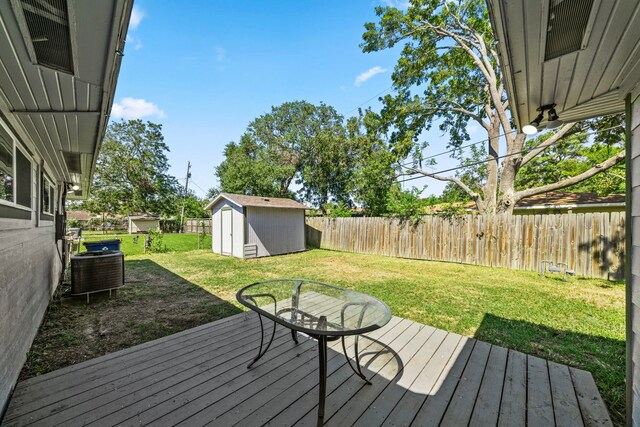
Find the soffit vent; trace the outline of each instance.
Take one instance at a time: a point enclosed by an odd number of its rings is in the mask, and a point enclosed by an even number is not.
[[[69,20],[66,0],[19,0],[28,32],[31,39],[36,62],[40,65],[68,73],[73,74],[73,64],[69,25]]]
[[[549,10],[547,26],[547,31],[545,51],[545,61],[553,59],[579,50],[584,48],[583,43],[590,22],[589,18],[593,7],[594,0],[549,0]]]
[[[81,168],[81,155],[78,153],[67,152],[63,151],[62,154],[67,168],[70,173],[75,173],[80,174],[82,173]]]

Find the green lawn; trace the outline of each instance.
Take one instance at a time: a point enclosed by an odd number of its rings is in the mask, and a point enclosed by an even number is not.
[[[223,300],[242,308],[235,300],[235,293],[241,287],[255,281],[284,277],[299,277],[331,283],[373,295],[387,303],[395,315],[590,371],[593,375],[616,423],[623,423],[625,408],[624,379],[625,366],[624,285],[601,280],[572,279],[565,283],[557,278],[542,278],[536,273],[458,264],[401,259],[318,250],[284,256],[247,260],[219,256],[207,250],[141,255],[137,246],[130,249],[125,236],[124,247],[128,260],[148,259]],[[177,251],[196,245],[196,236],[166,235],[167,247]]]
[[[189,251],[198,249],[198,245],[202,248],[211,248],[211,236],[207,235],[204,239],[196,234],[186,234],[164,233],[162,236],[162,247],[163,251],[171,253]],[[93,232],[83,231],[83,239],[87,242],[112,239],[117,238],[121,240],[121,250],[127,255],[137,255],[144,254],[144,241],[147,236],[143,234],[137,235],[130,235],[125,232],[110,232],[107,234],[100,232]],[[81,252],[86,249],[81,244]]]

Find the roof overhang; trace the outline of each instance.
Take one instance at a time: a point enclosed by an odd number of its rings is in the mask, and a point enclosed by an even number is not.
[[[34,58],[34,42],[27,29],[21,0],[0,1],[0,114],[27,147],[38,155],[52,179],[62,183],[80,184],[81,190],[68,196],[83,199],[88,193],[102,139],[106,129],[115,91],[133,0],[111,0],[89,1],[66,0],[68,15],[68,30],[72,54],[72,70],[61,70],[37,63]],[[52,3],[41,2],[41,8],[52,8]]]
[[[498,51],[512,113],[518,129],[532,121],[538,114],[537,108],[544,105],[556,104],[556,110],[562,121],[572,122],[624,111],[626,94],[638,94],[640,79],[640,3],[636,0],[487,0],[491,20],[498,46]],[[552,9],[564,1],[577,5],[592,4],[590,10],[573,10],[568,17],[581,13],[588,18],[579,33],[581,39],[577,50],[547,60],[547,36],[554,25],[555,16]],[[570,20],[566,28],[572,28]],[[562,34],[555,34],[562,40]]]

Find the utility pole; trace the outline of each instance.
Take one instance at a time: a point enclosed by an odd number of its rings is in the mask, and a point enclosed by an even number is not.
[[[183,204],[181,213],[180,224],[180,232],[183,233],[184,231],[184,227],[183,223],[184,219],[185,203],[188,193],[188,186],[190,175],[190,161],[188,161],[188,162],[185,185],[184,190]]]

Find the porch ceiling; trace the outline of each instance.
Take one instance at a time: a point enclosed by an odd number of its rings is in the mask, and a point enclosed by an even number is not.
[[[523,0],[487,0],[494,30],[510,103],[518,129],[532,121],[538,113],[536,109],[542,105],[555,103],[557,112],[563,121],[571,122],[624,111],[624,99],[627,93],[635,92],[640,81],[640,3],[635,0],[594,0],[588,24],[582,33],[582,49],[545,61],[545,49],[549,27],[560,24],[549,19],[550,9],[566,0],[527,1]],[[570,1],[574,4],[586,4],[590,1]],[[564,39],[561,32],[559,39]]]
[[[5,119],[23,141],[45,161],[53,178],[66,182],[80,182],[83,196],[88,193],[97,155],[105,129],[113,100],[122,52],[132,6],[132,0],[105,0],[94,2],[66,0],[73,67],[73,74],[36,64],[32,59],[34,43],[29,36],[24,19],[21,15],[21,0],[0,1],[0,111]],[[65,162],[63,152],[77,153],[80,166],[79,172]],[[50,2],[36,2],[52,11]]]

